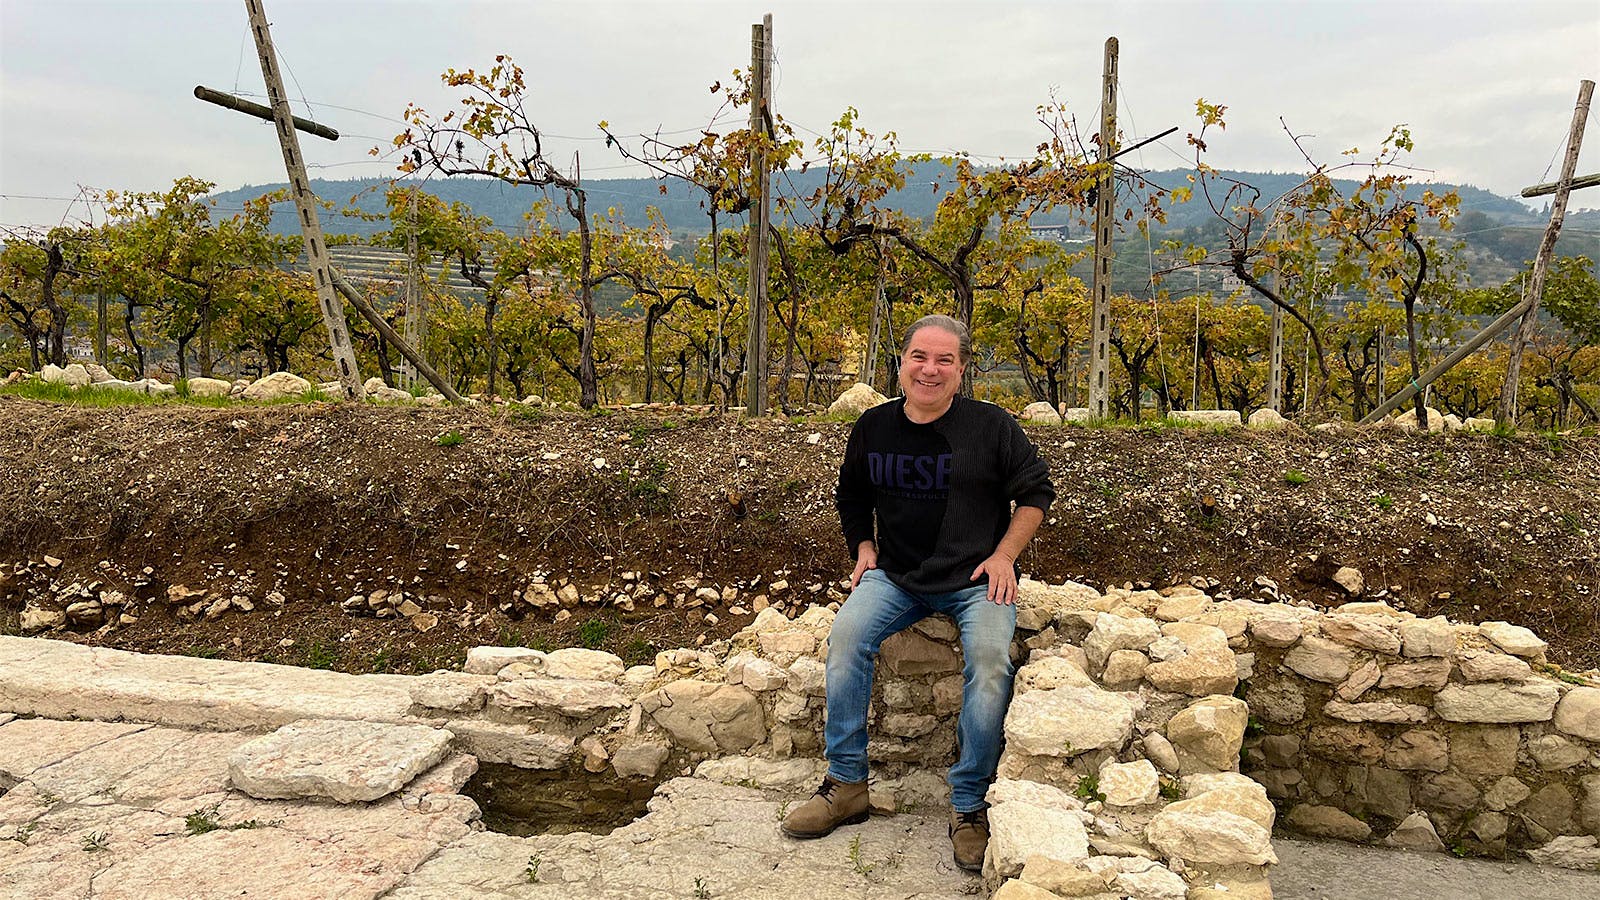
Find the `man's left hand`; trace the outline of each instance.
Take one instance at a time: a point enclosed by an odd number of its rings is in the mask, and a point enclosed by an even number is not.
[[[1015,603],[1018,588],[1013,560],[998,552],[983,561],[973,572],[969,580],[976,581],[984,574],[988,575],[987,600],[1003,605],[1011,605]]]

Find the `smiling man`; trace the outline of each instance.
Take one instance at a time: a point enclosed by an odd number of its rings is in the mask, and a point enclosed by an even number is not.
[[[981,869],[988,838],[986,791],[995,775],[1014,672],[1009,652],[1016,622],[1017,557],[1033,536],[1055,495],[1045,462],[1012,417],[999,407],[958,395],[971,350],[968,329],[952,317],[937,315],[920,318],[906,331],[900,367],[902,398],[867,410],[855,424],[843,460],[836,497],[843,533],[855,560],[851,595],[838,613],[829,638],[825,740],[829,772],[812,798],[789,814],[781,827],[791,837],[814,838],[868,818],[867,715],[876,656],[883,640],[935,612],[949,615],[960,628],[964,662],[963,704],[957,728],[958,760],[948,773],[952,807],[950,831],[956,864],[971,871]]]

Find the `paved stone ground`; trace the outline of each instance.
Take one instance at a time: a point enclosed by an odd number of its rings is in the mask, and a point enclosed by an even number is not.
[[[1397,898],[1426,898],[1430,900],[1597,900],[1600,896],[1600,875],[1519,861],[1502,862],[1459,858],[1440,853],[1419,853],[1334,842],[1311,842],[1278,838],[1273,843],[1280,863],[1270,871],[1275,900],[1393,900]]]
[[[497,898],[569,898],[587,900],[675,900],[694,897],[805,900],[952,900],[983,893],[980,879],[953,866],[943,816],[902,813],[843,830],[822,839],[800,842],[782,837],[776,826],[787,804],[768,792],[682,777],[661,786],[644,817],[605,836],[582,834],[521,838],[478,832],[444,849],[389,895],[396,900],[444,900],[464,895]],[[537,881],[529,881],[530,860],[537,860]]]

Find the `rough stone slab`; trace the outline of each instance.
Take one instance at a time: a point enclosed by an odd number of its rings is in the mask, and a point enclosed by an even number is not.
[[[212,731],[264,730],[306,719],[355,719],[384,722],[405,722],[412,701],[406,688],[385,676],[363,676],[271,664],[144,654],[44,639],[0,636],[0,711],[53,719],[122,720]]]
[[[710,898],[783,898],[789,900],[959,900],[983,893],[980,880],[952,866],[943,810],[925,817],[905,813],[843,828],[826,838],[798,841],[784,837],[777,828],[783,806],[804,800],[800,794],[782,795],[681,777],[663,785],[650,802],[648,815],[608,835],[572,834],[521,838],[487,832],[471,834],[443,849],[386,896],[389,900],[458,900],[463,897],[542,900],[682,900],[695,897],[698,887]],[[530,883],[525,873],[531,856],[539,858],[538,881]]]
[[[1069,687],[1046,690],[1034,690],[1014,698],[1006,716],[1004,729],[1008,745],[1019,751],[1038,756],[1071,756],[1102,747],[1118,750],[1126,743],[1131,733],[1135,714],[1133,706],[1121,695],[1091,687]]]
[[[541,670],[547,654],[543,651],[519,647],[478,646],[468,650],[463,672],[470,674],[496,675],[504,666],[519,662],[532,666],[535,670]]]
[[[583,718],[599,713],[625,708],[630,705],[629,697],[616,685],[606,681],[544,678],[523,678],[498,684],[489,691],[489,704],[508,710],[530,710],[577,718]]]
[[[1535,679],[1521,682],[1505,683],[1493,682],[1462,685],[1450,684],[1436,695],[1435,711],[1444,720],[1455,722],[1510,723],[1549,721],[1552,717],[1560,694],[1555,683]]]
[[[569,736],[541,733],[523,725],[488,721],[479,719],[452,719],[445,726],[455,735],[458,749],[472,754],[483,762],[508,764],[530,769],[558,769],[565,766],[574,753],[575,741]]]
[[[403,726],[375,723],[321,720],[295,723],[237,747],[229,757],[229,777],[236,788],[261,799],[324,798],[343,803],[374,801],[395,792],[443,758],[453,737],[450,732],[419,725]]]

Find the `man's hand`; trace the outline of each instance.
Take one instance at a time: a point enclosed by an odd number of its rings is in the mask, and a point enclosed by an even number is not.
[[[987,599],[1000,605],[1011,605],[1015,603],[1018,589],[1014,565],[1014,560],[999,550],[973,570],[970,580],[977,581],[984,573],[988,575]]]
[[[871,541],[862,541],[857,550],[857,561],[850,577],[851,588],[858,586],[861,578],[866,570],[878,568],[877,552],[875,544]]]

